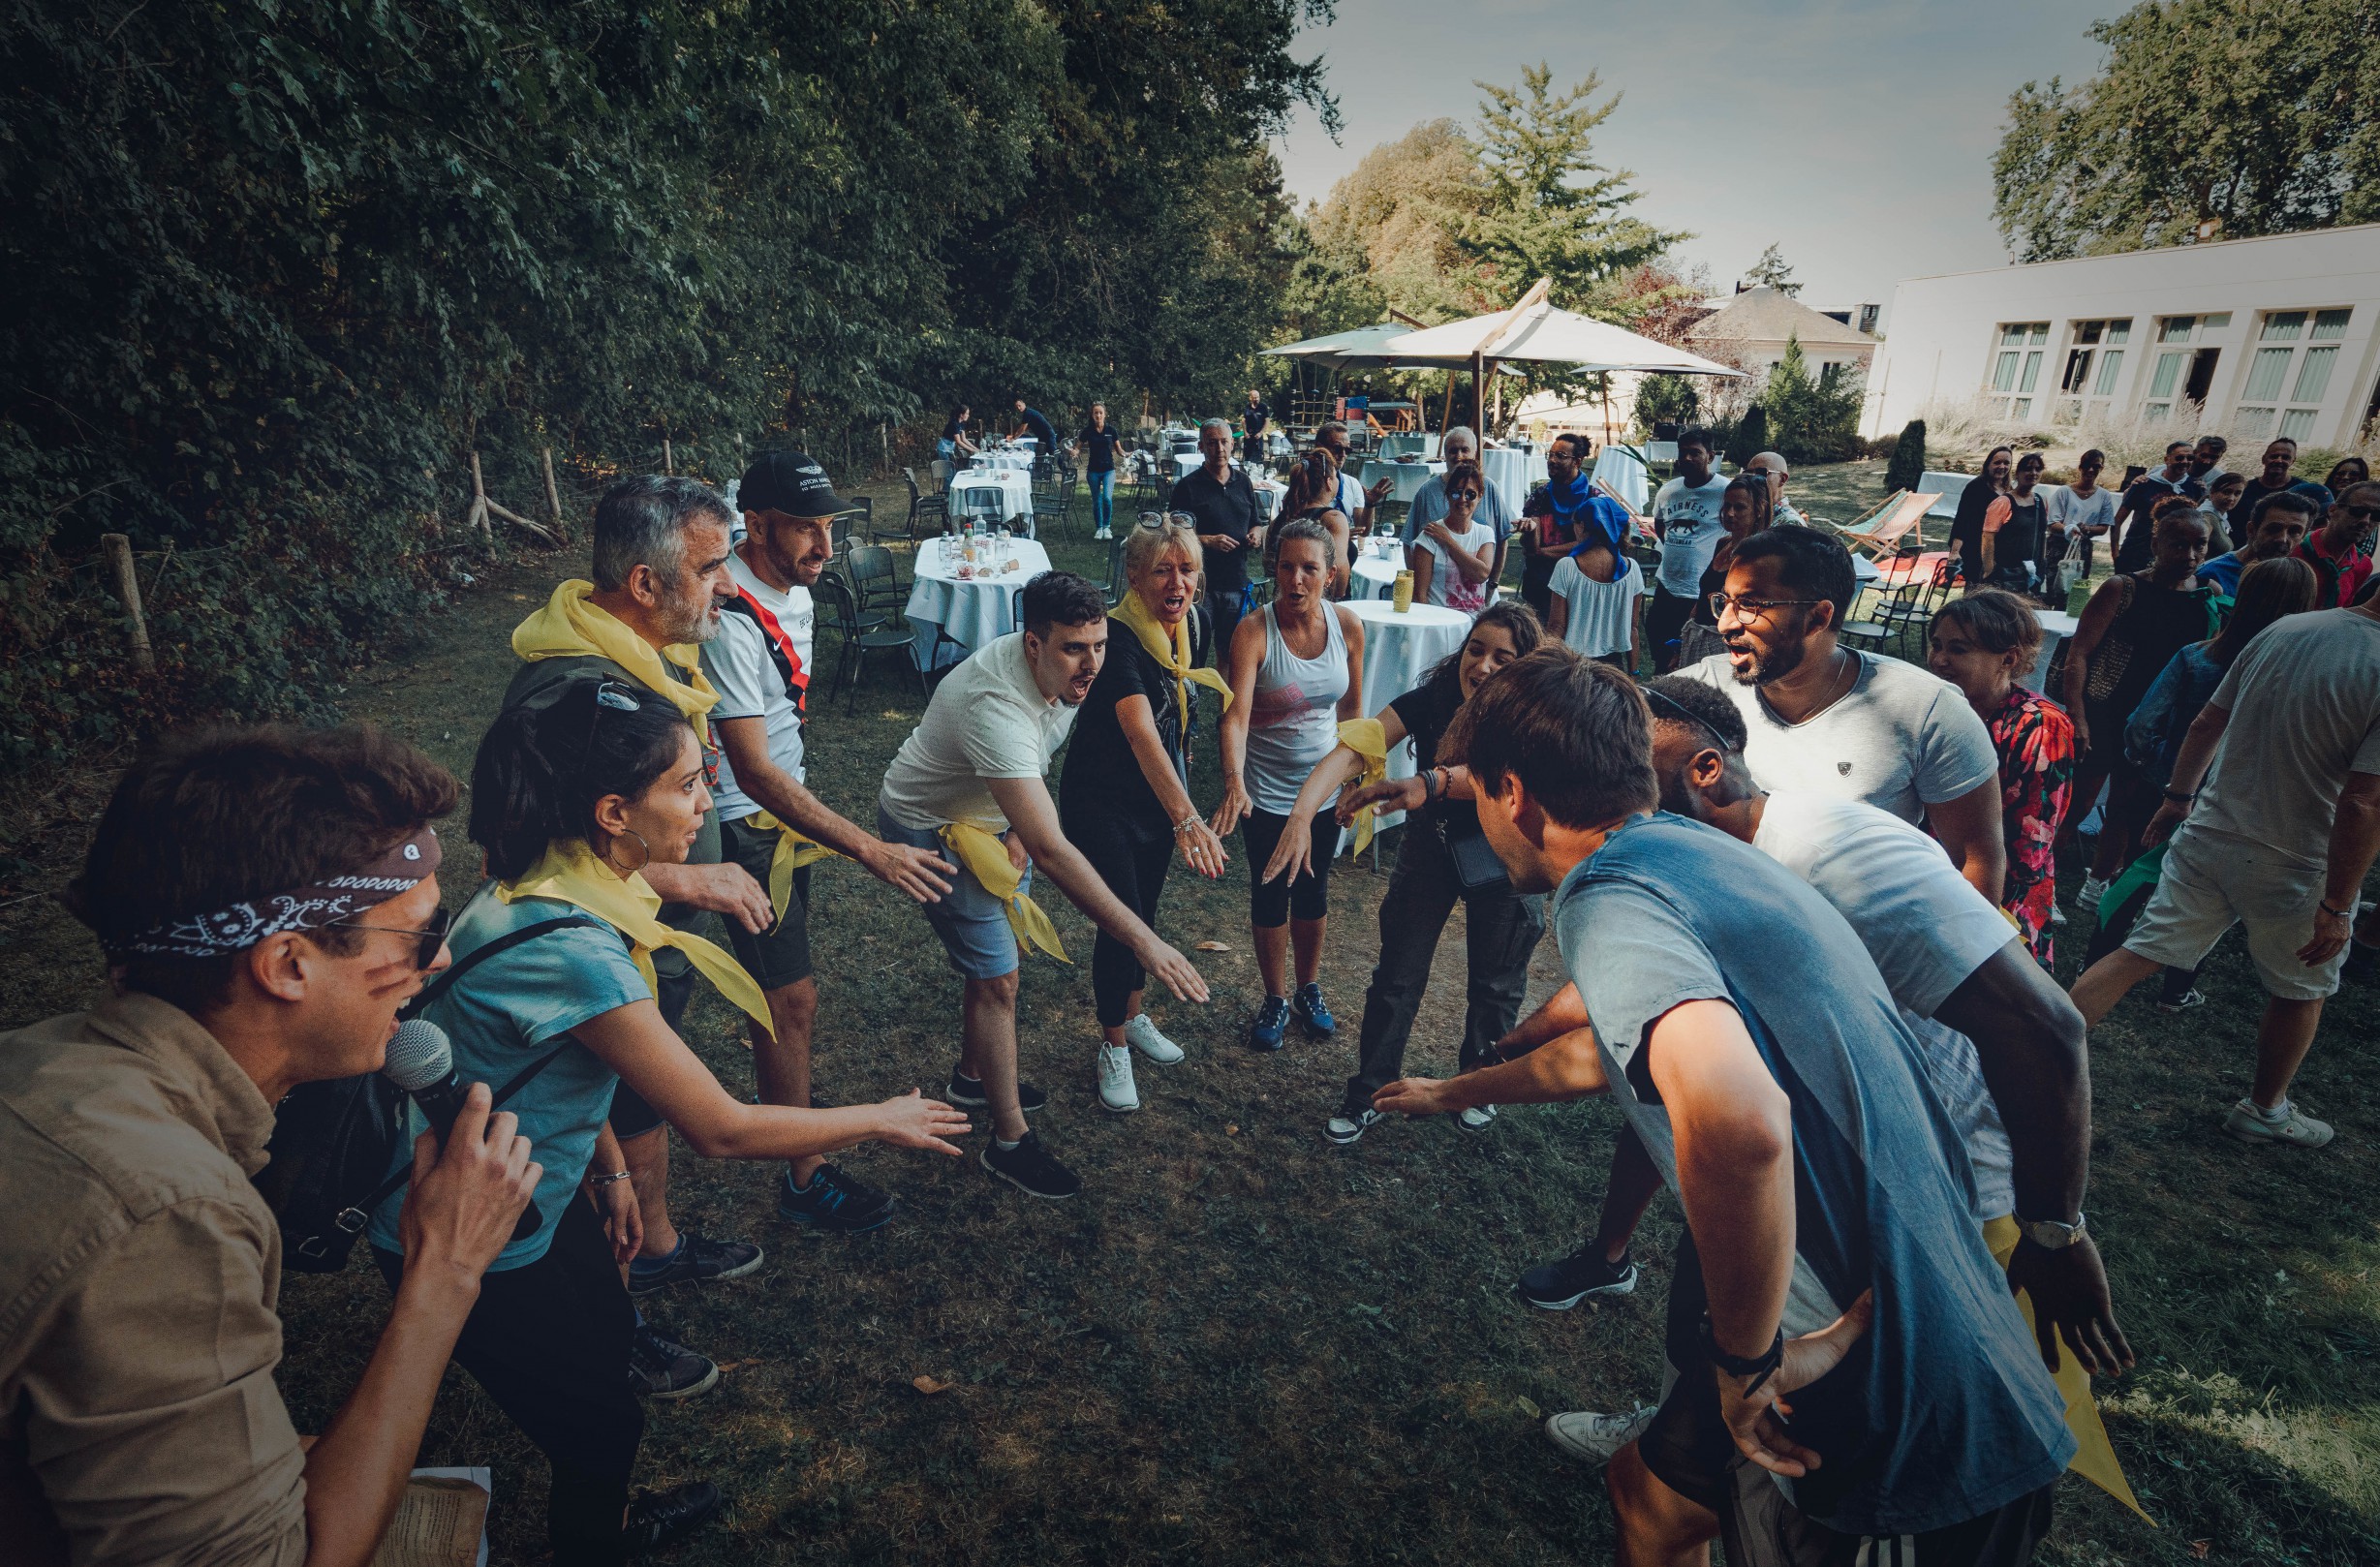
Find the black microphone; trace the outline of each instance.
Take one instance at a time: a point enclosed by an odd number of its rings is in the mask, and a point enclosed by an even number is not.
[[[383,1075],[394,1086],[411,1095],[443,1147],[452,1124],[465,1102],[470,1086],[454,1069],[449,1040],[443,1028],[417,1017],[400,1023],[386,1047]],[[517,1243],[536,1234],[543,1222],[534,1200],[524,1209],[512,1239]]]

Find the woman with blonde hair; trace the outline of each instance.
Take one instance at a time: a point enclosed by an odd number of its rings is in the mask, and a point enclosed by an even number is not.
[[[1144,923],[1154,926],[1158,902],[1176,850],[1190,869],[1213,879],[1228,859],[1220,838],[1190,801],[1187,739],[1194,718],[1190,687],[1206,685],[1229,707],[1231,691],[1216,671],[1194,666],[1189,617],[1198,595],[1203,553],[1193,527],[1174,515],[1139,525],[1126,545],[1127,591],[1111,611],[1105,658],[1076,717],[1060,789],[1060,821],[1066,837],[1081,850],[1115,896]],[[1131,1057],[1134,1049],[1154,1064],[1178,1063],[1185,1054],[1142,1010],[1147,972],[1128,945],[1101,932],[1095,940],[1091,968],[1101,1043],[1097,1052],[1097,1083],[1102,1108],[1121,1115],[1139,1109]]]

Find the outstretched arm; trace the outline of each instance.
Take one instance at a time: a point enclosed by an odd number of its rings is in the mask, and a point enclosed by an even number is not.
[[[719,721],[715,725],[737,785],[771,814],[812,840],[853,860],[872,875],[921,904],[935,901],[949,892],[954,869],[933,851],[881,841],[833,811],[774,761],[769,753],[764,718],[748,717]]]
[[[1163,941],[1109,889],[1096,869],[1066,837],[1044,782],[1038,778],[999,778],[984,782],[1034,863],[1099,929],[1130,949],[1138,962],[1182,999],[1203,1001],[1209,998],[1206,984],[1187,958]]]

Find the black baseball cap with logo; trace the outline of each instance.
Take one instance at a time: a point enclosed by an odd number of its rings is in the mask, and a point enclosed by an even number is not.
[[[747,469],[739,484],[736,505],[745,513],[772,511],[794,517],[814,518],[834,515],[852,508],[835,493],[823,468],[803,451],[782,450],[760,456]]]

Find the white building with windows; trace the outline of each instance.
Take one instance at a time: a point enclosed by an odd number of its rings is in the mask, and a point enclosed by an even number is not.
[[[2308,446],[2348,447],[2380,413],[2380,224],[2301,233],[2190,245],[1908,280],[1897,287],[1887,335],[1869,378],[1864,433],[1873,438],[1897,431],[1930,406],[1983,398],[1997,418],[2054,428],[2082,418],[2173,420],[2225,434],[2236,446],[2284,434]]]

